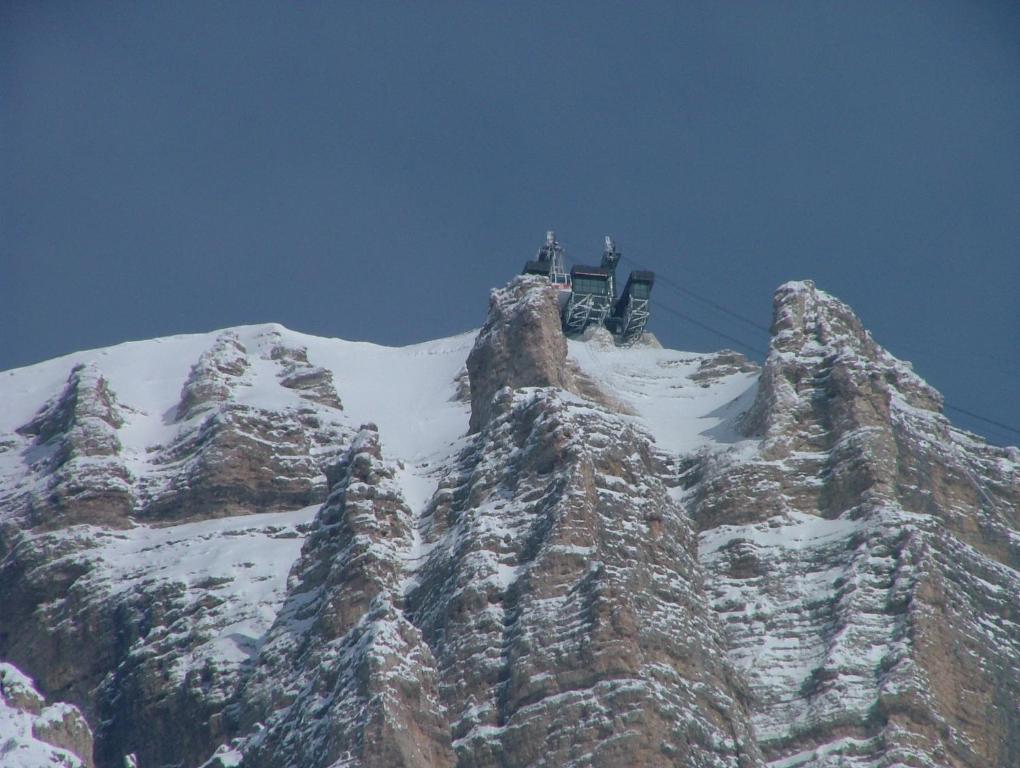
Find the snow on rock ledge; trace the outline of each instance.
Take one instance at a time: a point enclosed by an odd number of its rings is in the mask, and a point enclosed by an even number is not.
[[[264,768],[285,765],[354,767],[415,766],[451,766],[450,730],[436,690],[433,657],[419,630],[407,618],[399,605],[405,565],[413,549],[412,516],[397,478],[400,465],[384,459],[376,426],[363,425],[339,468],[340,478],[318,515],[291,574],[288,597],[267,637],[240,697],[243,730],[251,735],[238,741],[248,768]]]
[[[74,365],[61,393],[46,403],[30,421],[15,431],[32,442],[27,452],[32,470],[44,476],[37,486],[27,506],[29,524],[50,528],[83,522],[97,522],[114,527],[126,527],[132,506],[130,475],[120,455],[122,447],[117,432],[124,424],[125,414],[108,382],[95,365]]]
[[[0,662],[0,764],[7,768],[39,768],[44,765],[66,768],[92,768],[93,733],[78,708],[66,703],[47,704],[30,679],[11,664]]]

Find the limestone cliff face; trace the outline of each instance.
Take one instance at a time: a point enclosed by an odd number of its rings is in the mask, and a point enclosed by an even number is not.
[[[249,351],[233,331],[220,334],[192,365],[176,404],[161,413],[145,413],[123,402],[96,363],[74,365],[62,389],[0,446],[0,456],[17,466],[0,493],[0,591],[4,596],[4,615],[0,629],[0,658],[12,660],[35,677],[44,690],[80,704],[96,731],[96,756],[100,765],[120,765],[125,754],[134,753],[147,766],[199,761],[224,734],[221,711],[235,690],[251,627],[265,626],[261,597],[244,606],[232,606],[225,594],[246,577],[233,563],[259,571],[243,552],[230,550],[235,563],[219,561],[223,544],[303,535],[298,526],[263,523],[202,531],[190,544],[207,547],[205,560],[223,575],[176,574],[169,553],[178,546],[172,533],[132,550],[133,563],[123,561],[122,544],[131,541],[140,522],[168,523],[294,510],[321,502],[326,497],[327,477],[353,433],[337,419],[342,407],[329,375],[308,363],[305,349],[284,344],[276,331],[269,330],[254,339],[257,348]],[[294,391],[297,396],[266,408],[244,402],[246,389],[272,389],[254,374],[261,367],[274,386]],[[170,437],[168,442],[130,446],[127,441],[156,421]],[[168,552],[164,578],[150,572],[152,554]],[[236,643],[223,638],[240,619],[242,631]],[[257,583],[253,594],[267,592]]]
[[[694,538],[688,518],[656,477],[657,464],[647,440],[614,414],[575,403],[548,387],[502,392],[495,406],[498,410],[457,470],[441,483],[425,534],[432,553],[409,600],[410,611],[436,649],[443,695],[448,702],[459,766],[591,765],[696,766],[757,765],[760,759],[748,722],[746,690],[727,662],[722,638],[704,601]]]
[[[25,519],[31,525],[55,528],[93,520],[105,525],[120,527],[127,525],[132,506],[129,471],[120,456],[121,445],[116,432],[124,423],[124,414],[106,381],[94,366],[77,365],[73,368],[61,393],[46,404],[34,418],[16,431],[30,442],[25,453],[30,470],[41,478],[25,502]]]
[[[470,379],[471,409],[470,432],[480,431],[490,418],[494,395],[503,387],[514,389],[531,386],[549,386],[574,391],[576,386],[566,363],[567,351],[565,338],[560,329],[559,310],[555,290],[549,287],[547,282],[533,277],[521,276],[512,281],[506,288],[492,291],[488,317],[467,360],[467,369]]]
[[[65,701],[31,734],[38,714],[1,684],[0,693],[24,733],[15,743],[68,754],[67,764],[233,768],[639,766],[823,768],[897,765],[1014,768],[1020,753],[1020,451],[990,446],[946,421],[938,393],[875,342],[846,305],[805,282],[785,284],[776,294],[772,345],[763,370],[732,352],[702,355],[644,345],[618,350],[602,333],[568,343],[560,333],[556,294],[539,280],[522,276],[494,293],[480,333],[396,350],[303,336],[272,325],[114,347],[5,374],[0,389],[9,409],[0,413],[0,658],[29,673],[51,700]]]
[[[670,498],[649,438],[598,402],[566,394],[561,382],[572,382],[552,297],[544,287],[518,281],[494,293],[490,317],[471,354],[472,423],[481,431],[439,486],[425,518],[422,533],[430,554],[408,596],[408,612],[433,647],[460,766],[596,765],[755,765],[760,759],[747,720],[745,687],[729,667],[720,635],[704,600],[695,538],[684,510]],[[516,360],[516,366],[486,366],[481,361]]]
[[[414,547],[411,514],[394,479],[396,467],[383,459],[376,426],[368,425],[361,430],[340,467],[340,479],[320,511],[290,577],[288,595],[240,695],[241,732],[264,723],[245,743],[245,766],[436,766],[453,764],[449,726],[436,688],[435,664],[429,647],[402,610],[403,565]]]
[[[1015,617],[1020,601],[1018,566],[1020,487],[1016,450],[994,448],[952,428],[941,412],[941,396],[873,341],[847,306],[806,282],[784,285],[776,294],[772,344],[754,404],[742,424],[759,441],[750,459],[723,454],[707,458],[692,489],[691,510],[702,531],[702,558],[708,568],[713,604],[726,625],[733,656],[748,677],[757,704],[754,719],[761,745],[771,759],[799,755],[806,765],[903,764],[1006,767],[1019,759],[1020,718],[1015,707],[1000,706],[1020,695]]]
[[[290,577],[288,598],[238,699],[238,747],[244,766],[299,765],[513,766],[545,765],[750,766],[761,763],[747,715],[747,691],[726,658],[722,636],[705,602],[692,525],[657,476],[663,469],[647,437],[602,405],[565,395],[560,383],[571,380],[554,297],[542,285],[522,280],[493,295],[492,312],[467,361],[476,433],[441,477],[432,499],[416,521],[393,481],[396,469],[384,459],[385,435],[366,427],[355,441]]]

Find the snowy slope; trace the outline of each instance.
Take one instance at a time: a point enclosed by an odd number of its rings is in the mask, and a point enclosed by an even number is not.
[[[138,526],[128,531],[103,531],[93,534],[99,546],[88,553],[94,567],[86,578],[89,588],[108,599],[158,583],[178,585],[180,591],[175,600],[185,607],[183,620],[166,627],[166,636],[160,639],[172,641],[173,634],[203,634],[209,639],[175,661],[172,677],[178,681],[201,660],[211,659],[224,664],[236,664],[248,658],[257,648],[285,596],[289,569],[298,556],[308,527],[319,507],[313,506],[291,512],[238,516],[165,527]],[[200,613],[185,609],[200,603],[206,608]],[[158,631],[147,639],[156,641]]]
[[[322,338],[294,332],[276,324],[239,327],[205,334],[175,336],[80,352],[0,374],[4,406],[0,411],[0,434],[8,434],[29,421],[48,399],[59,393],[71,369],[78,364],[95,364],[130,415],[118,435],[133,472],[140,477],[152,469],[147,460],[148,447],[170,443],[180,428],[169,416],[177,404],[193,363],[226,332],[234,332],[248,350],[252,369],[235,402],[273,409],[304,404],[296,392],[280,386],[275,365],[261,356],[270,344],[282,343],[294,347],[307,347],[310,363],[332,370],[348,423],[354,428],[366,421],[375,421],[380,428],[389,456],[412,464],[425,461],[457,439],[465,431],[466,409],[454,400],[454,380],[473,342],[474,332],[402,348],[392,348],[366,343]]]
[[[756,393],[757,367],[746,365],[747,370],[722,370],[712,376],[712,364],[719,358],[718,354],[689,353],[640,344],[626,348],[614,347],[598,336],[587,341],[569,340],[569,356],[602,390],[620,400],[637,414],[635,422],[654,437],[660,448],[678,455],[690,454],[707,447],[722,446],[746,440],[735,432],[733,419],[750,407]]]
[[[79,756],[54,742],[69,742],[68,737],[78,730],[81,737],[79,747],[91,748],[91,737],[78,709],[64,703],[46,705],[44,698],[37,691],[31,679],[11,664],[0,662],[0,764],[6,768],[42,768],[47,765],[56,768],[83,768],[84,763]]]
[[[120,447],[114,459],[127,465],[130,485],[139,490],[167,484],[164,451],[225,408],[245,407],[274,414],[313,413],[318,420],[339,425],[338,439],[352,439],[362,423],[377,423],[384,453],[396,466],[402,493],[417,513],[432,495],[444,460],[457,450],[467,429],[468,407],[456,398],[458,377],[475,336],[471,333],[402,348],[308,336],[271,324],[137,342],[82,352],[0,374],[0,522],[17,511],[18,494],[48,487],[45,469],[30,467],[40,449],[15,431],[60,396],[74,366],[88,365],[110,388],[124,423],[115,430]],[[170,660],[166,673],[177,684],[209,663],[227,674],[256,652],[286,595],[287,579],[319,504],[291,510],[194,521],[174,525],[137,523],[121,530],[92,525],[66,528],[43,534],[36,545],[70,552],[54,565],[72,561],[87,565],[86,573],[73,584],[71,598],[99,615],[113,605],[144,606],[158,618],[130,654],[139,660],[163,656]],[[196,362],[226,336],[243,344],[245,368],[224,402],[187,419],[176,418],[183,391]],[[329,370],[344,410],[321,407],[302,398],[301,392],[281,385],[281,367],[271,353],[277,348],[306,349],[309,364]],[[342,454],[348,446],[339,443],[331,450]]]
[[[446,458],[466,431],[467,406],[457,400],[455,380],[473,343],[475,332],[400,348],[311,336],[271,324],[239,327],[205,334],[175,336],[80,352],[0,374],[4,405],[0,412],[0,434],[9,434],[26,423],[62,388],[72,367],[83,364],[96,366],[129,416],[117,433],[132,472],[138,478],[153,470],[148,460],[151,446],[170,444],[182,427],[171,418],[193,363],[226,332],[234,332],[248,350],[252,365],[234,401],[267,409],[281,409],[306,405],[295,391],[280,386],[276,367],[264,357],[269,344],[306,348],[310,364],[329,369],[344,409],[343,420],[354,431],[365,422],[377,423],[386,457],[406,463],[408,500],[421,503],[428,497],[432,475],[427,467]],[[638,424],[653,435],[662,448],[682,455],[712,444],[726,444],[739,439],[725,422],[748,407],[754,396],[755,371],[738,372],[705,381],[691,379],[716,355],[679,352],[640,345],[626,349],[609,346],[599,339],[569,342],[570,357],[604,389],[635,410]],[[0,454],[0,473],[9,474],[20,470],[16,454]]]

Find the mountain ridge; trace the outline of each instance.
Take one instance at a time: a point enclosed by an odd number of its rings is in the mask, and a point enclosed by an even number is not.
[[[442,765],[950,765],[1011,765],[1020,744],[1017,715],[994,704],[1020,695],[1020,635],[1011,619],[1020,593],[1020,451],[992,447],[950,426],[936,391],[876,344],[847,306],[802,280],[776,291],[771,351],[762,369],[733,352],[687,354],[644,344],[624,350],[600,333],[564,340],[554,298],[538,279],[518,278],[494,293],[482,331],[397,349],[305,336],[272,324],[118,345],[0,374],[0,388],[11,405],[0,422],[0,580],[14,607],[0,631],[0,656],[29,672],[49,695],[76,703],[95,725],[97,765],[117,765],[130,753],[144,765]],[[981,685],[965,703],[953,698],[965,679]]]

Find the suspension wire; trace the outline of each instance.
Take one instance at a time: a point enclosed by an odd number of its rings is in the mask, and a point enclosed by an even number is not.
[[[676,282],[656,271],[656,280],[663,282],[677,290],[705,304],[766,334],[770,334],[770,328],[727,307],[707,297],[703,296]],[[639,269],[648,270],[649,268],[624,255],[620,258],[630,263]]]
[[[767,352],[710,326],[678,310],[667,305],[656,299],[650,299],[653,305],[670,313],[685,321],[712,333],[715,335],[728,340],[764,358],[767,356]]]
[[[945,403],[944,406],[945,408],[981,421],[1020,436],[1020,429],[1012,427],[1002,422],[989,418],[959,407]]]

